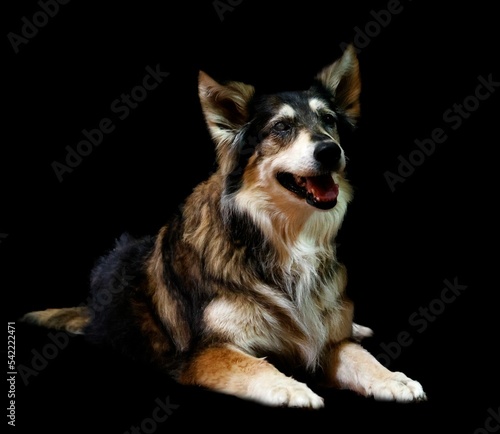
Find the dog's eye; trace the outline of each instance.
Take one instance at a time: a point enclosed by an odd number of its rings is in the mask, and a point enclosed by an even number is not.
[[[336,122],[336,120],[335,116],[330,113],[325,113],[327,114],[323,114],[321,118],[322,118],[323,123],[329,126],[334,126]]]
[[[289,131],[291,129],[291,125],[283,121],[278,121],[280,122],[276,122],[273,126],[273,130],[281,133]]]

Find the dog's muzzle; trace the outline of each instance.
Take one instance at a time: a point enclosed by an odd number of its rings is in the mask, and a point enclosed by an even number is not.
[[[339,187],[334,181],[332,173],[340,169],[342,156],[342,151],[339,145],[332,141],[322,141],[315,146],[314,153],[314,157],[317,163],[317,174],[310,176],[302,176],[287,172],[281,172],[277,174],[277,179],[282,186],[300,198],[305,200],[308,204],[322,210],[327,210],[332,208],[336,205],[339,192]]]

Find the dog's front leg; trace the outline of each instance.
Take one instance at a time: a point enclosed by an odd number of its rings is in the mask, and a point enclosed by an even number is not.
[[[378,400],[392,400],[405,402],[425,400],[426,396],[420,383],[409,378],[401,372],[392,372],[379,363],[377,359],[357,343],[346,341],[333,346],[329,355],[328,379],[334,386],[352,390],[364,396],[372,396]]]
[[[318,408],[323,407],[323,399],[316,394],[305,384],[286,376],[265,360],[251,356],[235,348],[227,346],[208,348],[200,352],[189,361],[179,377],[179,382],[186,385],[198,385],[222,393],[233,395],[243,399],[255,401],[265,405],[312,408]]]

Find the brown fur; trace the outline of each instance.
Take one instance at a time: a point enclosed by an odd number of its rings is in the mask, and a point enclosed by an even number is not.
[[[168,227],[164,226],[160,231],[156,240],[153,252],[148,262],[147,269],[148,282],[147,289],[152,300],[156,311],[159,317],[166,327],[173,331],[173,338],[178,347],[183,350],[187,349],[191,337],[187,325],[183,322],[181,314],[181,309],[179,305],[179,300],[175,299],[165,285],[164,276],[164,259],[162,249],[162,244],[164,240],[164,234],[168,231]]]
[[[38,312],[31,312],[24,315],[21,319],[23,321],[45,326],[46,327],[57,329],[62,329],[75,334],[82,334],[84,327],[90,322],[90,316],[86,307],[73,307],[71,308],[49,309]]]
[[[338,61],[320,71],[317,77],[321,90],[313,87],[291,99],[284,94],[271,95],[266,101],[271,112],[269,119],[259,120],[262,133],[249,136],[252,125],[249,107],[255,96],[255,88],[237,81],[222,85],[201,71],[199,77],[199,94],[208,129],[216,147],[218,170],[196,187],[183,205],[180,214],[163,227],[152,241],[124,239],[96,265],[92,275],[92,304],[85,308],[51,309],[27,314],[24,318],[37,324],[88,335],[89,339],[104,341],[134,355],[146,355],[183,385],[198,386],[268,405],[321,408],[324,401],[305,384],[287,375],[296,373],[332,386],[348,388],[362,395],[407,402],[426,398],[421,385],[400,373],[388,371],[359,344],[352,341],[371,335],[371,330],[353,323],[353,305],[346,295],[347,274],[344,266],[337,261],[335,240],[353,192],[345,176],[345,161],[337,128],[324,120],[325,113],[344,118],[353,125],[359,115],[360,74],[354,48],[350,46]],[[324,140],[342,151],[331,167],[318,159],[316,152]],[[134,276],[123,288],[114,288],[115,280],[124,270]],[[290,136],[274,130],[276,123],[288,123],[299,132]],[[295,190],[278,179],[284,172],[295,180]],[[112,301],[104,306],[98,304],[103,295]],[[328,188],[333,200],[321,190]],[[296,124],[295,116],[304,116]]]

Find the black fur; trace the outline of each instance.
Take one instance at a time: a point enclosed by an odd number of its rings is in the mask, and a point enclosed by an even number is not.
[[[124,233],[116,242],[115,246],[110,252],[99,259],[91,272],[90,287],[90,300],[88,307],[91,317],[90,323],[84,330],[85,337],[92,343],[107,345],[120,351],[135,359],[138,355],[147,353],[147,347],[139,328],[134,322],[135,314],[131,306],[132,301],[142,304],[147,305],[148,301],[144,291],[140,291],[136,289],[144,285],[146,276],[145,261],[153,247],[154,239],[150,237],[135,239]]]

